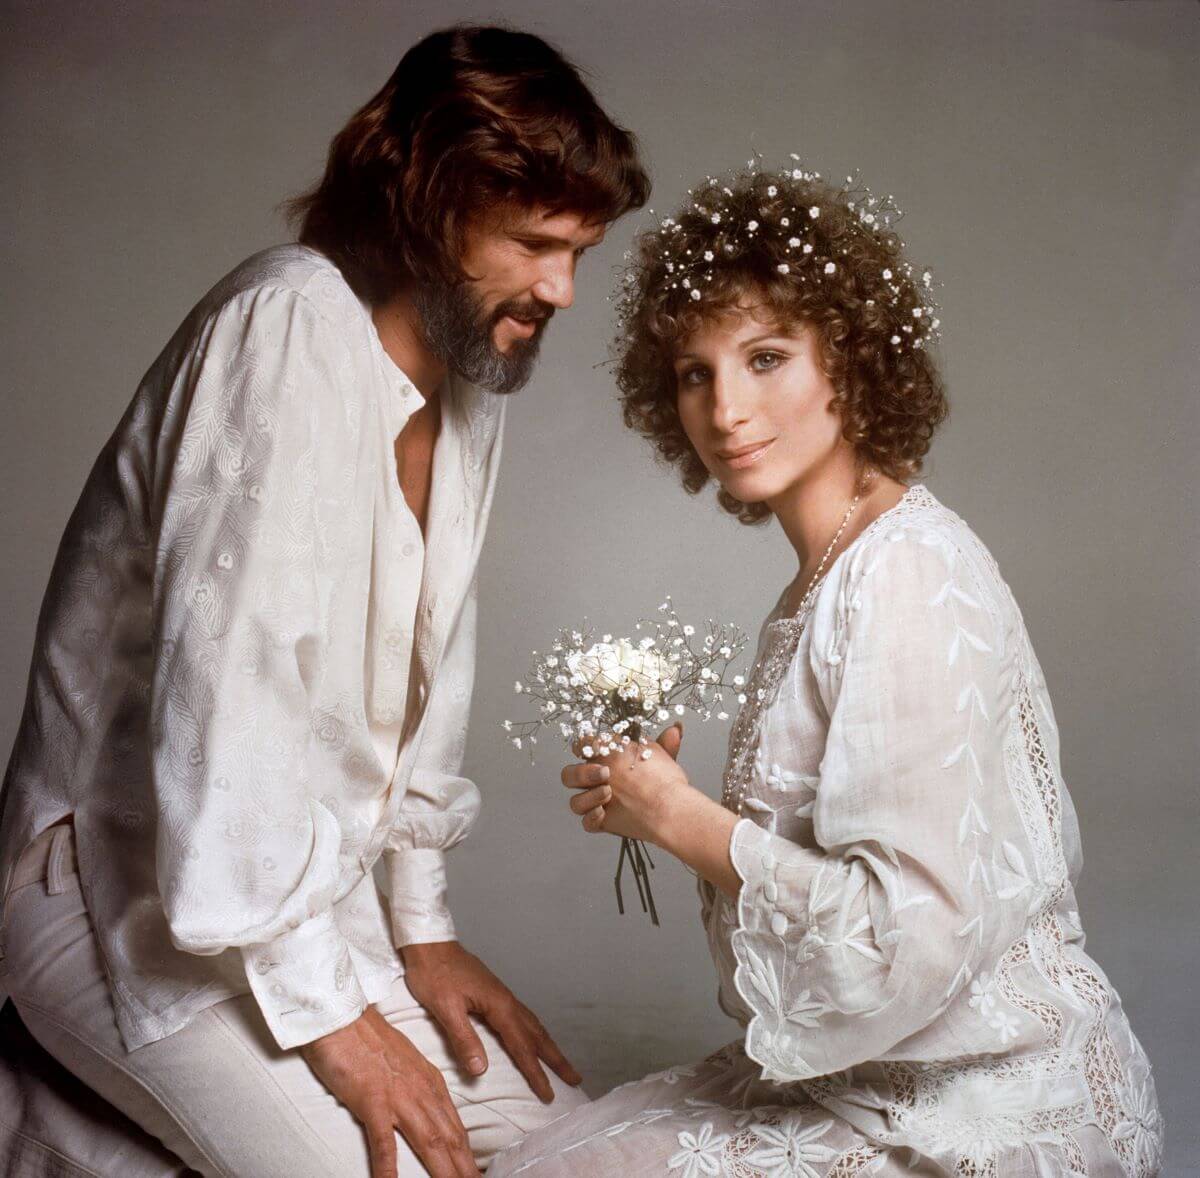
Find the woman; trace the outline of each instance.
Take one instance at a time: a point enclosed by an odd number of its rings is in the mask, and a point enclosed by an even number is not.
[[[987,550],[966,524],[914,479],[947,406],[929,347],[938,330],[926,272],[918,277],[902,255],[891,204],[797,168],[705,183],[681,212],[644,238],[626,277],[618,372],[626,422],[646,434],[693,492],[715,477],[721,505],[749,524],[776,517],[801,566],[763,626],[755,667],[733,730],[720,804],[695,788],[675,759],[681,731],[667,730],[644,759],[629,750],[563,770],[585,829],[648,840],[697,871],[723,1008],[745,1027],[745,1036],[702,1062],[649,1076],[563,1118],[502,1155],[493,1173],[553,1175],[995,1175],[1154,1175],[1161,1150],[1161,1124],[1148,1062],[1101,970],[1085,955],[1073,887],[1081,861],[1077,824],[1059,772],[1057,735],[1046,687],[1017,606]]]

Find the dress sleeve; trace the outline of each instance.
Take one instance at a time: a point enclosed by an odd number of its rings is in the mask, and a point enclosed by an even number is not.
[[[361,1014],[366,1002],[332,911],[339,879],[341,822],[327,803],[339,784],[310,779],[314,733],[312,694],[327,668],[325,616],[336,604],[336,517],[350,507],[345,479],[357,456],[343,384],[347,349],[332,327],[300,294],[267,287],[247,293],[221,309],[202,330],[194,354],[181,370],[186,417],[165,483],[156,557],[152,762],[159,821],[156,869],[170,933],[177,948],[201,955],[239,950],[252,991],[279,1046],[289,1049],[342,1026]]]
[[[446,902],[446,881],[443,852],[464,839],[475,822],[480,806],[479,792],[474,783],[461,774],[474,673],[476,620],[476,585],[473,581],[451,635],[429,706],[428,727],[384,854],[390,883],[393,935],[396,946],[455,940],[455,927]]]
[[[811,667],[830,720],[812,814],[816,849],[802,847],[745,819],[734,828],[730,853],[742,882],[733,937],[737,990],[752,1013],[745,1047],[771,1080],[809,1079],[881,1057],[938,1018],[987,958],[1003,950],[1023,924],[1030,896],[1012,810],[1002,787],[1006,707],[999,630],[963,572],[953,540],[937,533],[899,532],[854,554],[837,585],[826,586],[812,622]]]

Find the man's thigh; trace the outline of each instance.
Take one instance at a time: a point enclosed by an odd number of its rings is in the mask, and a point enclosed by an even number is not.
[[[250,994],[218,1003],[163,1040],[127,1053],[119,1035],[94,934],[74,876],[60,895],[50,895],[36,883],[10,899],[6,977],[14,1001],[32,1035],[67,1069],[198,1172],[240,1178],[320,1178],[369,1174],[369,1157],[362,1128],[317,1079],[298,1052],[279,1050]],[[502,1147],[586,1101],[583,1094],[551,1076],[556,1098],[550,1106],[539,1102],[488,1027],[478,1027],[489,1056],[489,1070],[477,1079],[458,1069],[439,1030],[399,979],[381,1010],[443,1072],[481,1167]],[[425,1173],[407,1145],[399,1140],[400,1175]]]
[[[451,1053],[449,1043],[441,1028],[413,998],[402,978],[396,981],[387,1000],[377,1005],[381,1013],[441,1071],[470,1138],[472,1152],[482,1169],[499,1150],[589,1101],[580,1089],[567,1084],[545,1066],[554,1095],[553,1103],[545,1104],[535,1095],[493,1031],[478,1018],[471,1019],[488,1055],[488,1068],[481,1076],[472,1076],[459,1066]]]

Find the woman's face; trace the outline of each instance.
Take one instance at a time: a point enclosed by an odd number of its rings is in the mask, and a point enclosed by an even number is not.
[[[762,309],[741,305],[703,325],[696,333],[682,341],[673,362],[678,410],[683,428],[708,471],[733,496],[744,503],[771,502],[845,457],[852,447],[842,436],[842,422],[833,404],[834,388],[820,366],[816,333],[803,323],[785,332]]]

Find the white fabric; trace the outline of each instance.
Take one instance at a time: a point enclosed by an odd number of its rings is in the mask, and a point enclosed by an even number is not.
[[[171,1037],[126,1053],[115,1025],[112,999],[76,875],[69,874],[57,894],[40,881],[15,890],[9,897],[8,918],[15,940],[0,973],[29,1032],[72,1076],[55,1076],[52,1060],[10,1060],[7,1042],[0,1044],[0,1174],[17,1178],[79,1178],[82,1174],[133,1178],[366,1178],[370,1171],[365,1132],[347,1109],[322,1085],[298,1051],[278,1048],[252,995],[246,994],[209,1006]],[[455,1062],[442,1029],[417,1002],[400,977],[376,1003],[378,1011],[441,1072],[480,1167],[500,1148],[586,1102],[586,1095],[549,1073],[554,1102],[543,1105],[485,1023],[475,1023],[490,1062],[485,1074],[471,1078]],[[418,1178],[427,1172],[402,1137],[397,1136],[398,1178]],[[21,1105],[4,1104],[13,1087]],[[63,1078],[70,1083],[50,1090],[47,1085]]]
[[[453,380],[444,391],[442,429],[435,449],[426,545],[398,484],[393,441],[423,398],[383,351],[369,314],[330,261],[305,247],[285,245],[250,258],[204,297],[154,364],[94,468],[64,536],[40,618],[27,704],[4,787],[0,887],[23,847],[47,825],[73,815],[82,885],[110,978],[118,1025],[129,1050],[170,1035],[211,1004],[251,990],[279,1046],[292,1047],[343,1025],[389,991],[401,968],[395,946],[454,938],[440,853],[466,836],[478,809],[478,790],[460,775],[474,660],[474,575],[497,470],[504,400]],[[394,895],[391,930],[370,873],[380,855],[388,856]]]
[[[1161,1126],[1149,1065],[1103,972],[1085,953],[1073,886],[1081,865],[1077,823],[1059,771],[1058,740],[1046,687],[1015,601],[986,549],[963,521],[919,485],[867,528],[834,563],[806,619],[768,618],[732,740],[727,783],[746,786],[745,815],[732,832],[731,856],[743,883],[736,901],[702,883],[703,910],[725,1009],[746,1028],[745,1039],[707,1061],[627,1086],[507,1153],[495,1173],[736,1175],[902,1173],[922,1159],[921,1172],[1030,1178],[1071,1173],[1151,1176],[1160,1164]]]

